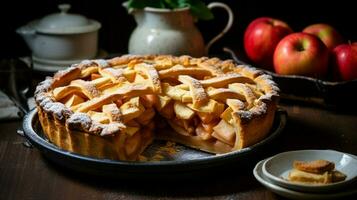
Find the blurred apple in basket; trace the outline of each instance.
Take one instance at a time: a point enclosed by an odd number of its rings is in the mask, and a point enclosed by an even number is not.
[[[339,45],[333,50],[332,57],[335,74],[337,71],[337,75],[341,78],[346,81],[350,80],[357,79],[357,42],[355,42],[351,44],[343,44]]]
[[[278,44],[275,50],[274,55],[274,66],[276,74],[291,75],[300,75],[313,77],[318,78],[324,77],[327,71],[328,67],[328,61],[329,55],[327,47],[324,44],[319,38],[313,35],[306,33],[293,33],[283,38]]]
[[[261,17],[252,21],[248,26],[245,31],[244,38],[244,45],[245,51],[249,59],[260,67],[270,70],[273,70],[273,57],[274,51],[276,46],[282,38],[289,34],[293,32],[289,25],[281,20],[268,17]]]
[[[306,27],[302,32],[309,33],[314,35],[318,37],[326,46],[329,50],[329,51],[333,51],[334,48],[338,45],[344,42],[342,37],[336,29],[330,25],[321,23],[319,24],[313,24]]]

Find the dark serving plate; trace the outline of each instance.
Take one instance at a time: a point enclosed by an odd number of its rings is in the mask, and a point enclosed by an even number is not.
[[[148,178],[169,177],[190,175],[198,173],[210,171],[218,167],[233,164],[242,164],[254,158],[254,154],[259,152],[281,133],[286,124],[287,118],[286,112],[279,109],[276,113],[273,126],[271,132],[268,137],[256,144],[238,151],[219,155],[210,154],[177,144],[173,147],[178,151],[174,154],[163,155],[163,160],[159,161],[124,161],[94,158],[73,153],[60,149],[48,141],[44,135],[40,126],[36,109],[34,109],[25,116],[23,123],[23,128],[26,138],[47,158],[55,163],[68,169],[94,175],[102,176],[130,178],[133,177]],[[166,143],[162,141],[156,141],[147,148],[143,154],[149,158]]]
[[[318,104],[328,108],[335,109],[340,109],[357,110],[357,104],[355,103],[357,100],[357,95],[354,94],[354,91],[357,91],[357,80],[336,82],[326,81],[318,79],[308,77],[304,76],[290,75],[279,75],[273,72],[267,70],[261,69],[273,77],[274,81],[278,84],[281,91],[281,95],[282,99],[292,100],[297,101],[309,103]],[[243,64],[247,65],[254,66],[249,64],[243,53],[235,51],[229,48],[225,47],[224,50],[225,52],[229,53],[232,59],[239,64]]]

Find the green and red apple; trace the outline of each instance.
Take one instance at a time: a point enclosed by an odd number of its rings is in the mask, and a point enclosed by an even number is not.
[[[249,59],[259,66],[263,68],[273,70],[273,57],[274,51],[276,46],[282,38],[289,34],[293,32],[289,25],[281,20],[268,17],[261,17],[252,21],[248,26],[245,31],[244,38],[244,45],[245,51]]]
[[[302,32],[312,34],[318,37],[326,46],[330,51],[334,51],[332,50],[338,45],[342,43],[343,43],[343,39],[339,32],[333,27],[331,25],[322,23],[318,23],[320,24],[314,24],[310,25],[305,28],[304,28]]]
[[[317,37],[313,35],[306,33],[293,33],[283,38],[278,44],[274,52],[274,69],[277,74],[290,75],[300,75],[313,77],[318,78],[324,77],[327,72],[328,66],[329,51],[322,41]]]

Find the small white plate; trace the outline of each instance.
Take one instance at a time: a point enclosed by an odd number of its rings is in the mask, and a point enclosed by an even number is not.
[[[320,193],[316,193],[302,192],[293,190],[283,187],[282,187],[271,182],[263,175],[262,169],[263,163],[267,160],[262,160],[256,165],[253,171],[253,173],[256,179],[263,185],[273,192],[284,197],[292,199],[306,200],[329,199],[333,199],[345,197],[353,195],[357,195],[357,187],[349,187],[342,191],[336,191],[333,193],[326,193],[328,192]]]
[[[329,191],[336,190],[347,185],[356,180],[357,174],[357,159],[352,155],[332,150],[301,150],[295,151],[284,152],[276,155],[270,158],[264,163],[262,168],[264,176],[265,176],[272,182],[276,184],[290,189],[302,191],[315,192]],[[335,169],[343,173],[347,176],[346,180],[340,182],[328,184],[307,184],[291,182],[287,181],[288,175],[290,171],[293,167],[293,163],[295,160],[306,161],[318,160],[320,159],[327,160],[335,163]]]

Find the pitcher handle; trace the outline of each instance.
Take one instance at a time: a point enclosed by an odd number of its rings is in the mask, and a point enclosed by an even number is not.
[[[209,41],[205,48],[205,52],[207,56],[209,51],[209,50],[212,45],[218,40],[225,35],[225,33],[229,31],[232,26],[234,18],[233,12],[232,12],[231,8],[227,5],[223,3],[219,2],[212,2],[207,5],[207,7],[210,9],[216,8],[217,7],[222,8],[227,11],[228,15],[228,21],[226,25],[222,31],[212,39]]]

